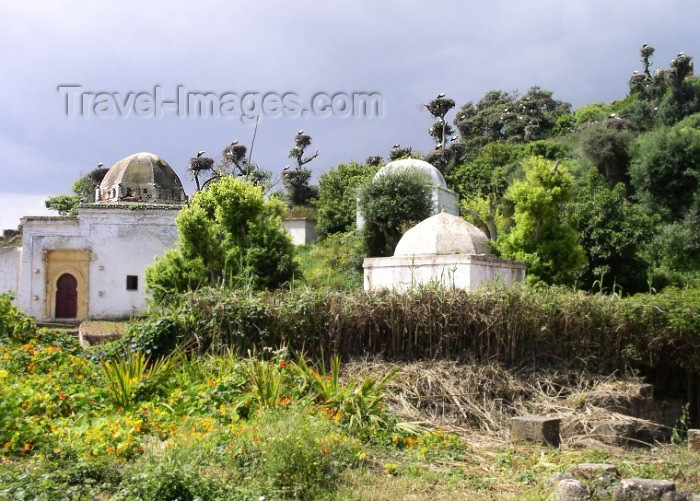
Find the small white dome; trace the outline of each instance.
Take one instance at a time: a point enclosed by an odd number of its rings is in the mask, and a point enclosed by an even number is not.
[[[374,179],[375,179],[387,173],[407,169],[413,169],[425,173],[430,179],[431,184],[439,186],[443,188],[447,188],[447,186],[444,178],[440,171],[428,162],[422,160],[409,158],[390,162],[383,167],[375,174]]]
[[[442,212],[424,220],[406,232],[401,239],[395,249],[394,256],[405,256],[431,254],[492,254],[489,248],[487,236],[475,226],[461,218],[444,212]]]

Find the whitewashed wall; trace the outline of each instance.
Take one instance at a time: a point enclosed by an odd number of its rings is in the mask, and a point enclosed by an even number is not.
[[[446,287],[470,290],[474,290],[484,283],[499,280],[508,285],[525,279],[525,266],[520,263],[503,260],[487,255],[477,255],[450,254],[446,255],[419,255],[406,257],[367,258],[364,262],[364,290],[392,289],[405,290],[419,284],[438,283]]]
[[[108,208],[92,209],[80,209],[78,218],[44,217],[23,218],[23,251],[21,268],[19,308],[39,320],[49,320],[45,312],[45,284],[44,251],[49,250],[70,249],[91,251],[88,278],[88,318],[125,318],[146,309],[145,284],[145,269],[168,249],[174,248],[177,238],[174,220],[178,210],[157,209],[137,210]],[[126,275],[138,276],[138,290],[126,290]]]
[[[302,245],[310,243],[316,240],[317,235],[316,232],[316,221],[311,219],[301,218],[295,218],[293,219],[288,219],[283,221],[283,225],[290,236],[293,244],[296,245]]]
[[[7,248],[0,248],[0,293],[11,292],[16,299],[19,289],[19,278],[22,250],[20,247],[9,247]]]

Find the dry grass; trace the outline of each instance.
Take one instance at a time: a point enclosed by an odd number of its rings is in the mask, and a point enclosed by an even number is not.
[[[478,436],[478,440],[490,445],[507,442],[510,417],[528,414],[555,415],[562,419],[562,436],[570,446],[586,437],[600,439],[598,433],[601,423],[626,423],[639,429],[649,429],[651,434],[659,426],[647,421],[625,415],[610,408],[595,405],[602,400],[591,395],[607,395],[611,401],[620,402],[638,397],[642,381],[632,376],[617,378],[592,374],[584,371],[545,369],[518,369],[508,370],[498,363],[481,364],[440,361],[424,361],[402,364],[357,359],[345,365],[345,371],[350,374],[375,374],[382,375],[399,366],[399,370],[388,387],[387,401],[389,408],[403,420],[418,422],[430,427],[439,428],[465,436]]]

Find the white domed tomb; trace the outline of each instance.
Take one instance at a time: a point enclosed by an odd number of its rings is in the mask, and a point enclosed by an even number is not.
[[[482,283],[497,280],[509,285],[517,281],[523,281],[525,276],[525,268],[523,264],[498,258],[491,253],[486,235],[476,227],[459,217],[446,212],[442,212],[426,219],[407,231],[397,245],[393,257],[381,258],[367,258],[364,262],[364,290],[389,289],[405,290],[418,284],[439,283],[446,287],[474,290]]]

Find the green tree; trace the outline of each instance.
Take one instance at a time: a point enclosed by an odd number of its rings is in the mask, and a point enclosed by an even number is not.
[[[538,87],[532,87],[527,93],[518,98],[517,94],[494,90],[487,93],[476,105],[471,102],[466,103],[457,114],[454,122],[466,146],[467,151],[475,152],[488,143],[502,141],[520,143],[549,138],[553,135],[560,117],[571,114],[571,104],[553,99],[552,92],[543,90]]]
[[[462,206],[467,212],[475,225],[484,231],[490,240],[496,240],[498,235],[498,226],[495,221],[502,212],[503,197],[518,168],[518,162],[522,155],[521,147],[501,142],[493,142],[483,147],[475,159],[456,168],[448,178],[449,183],[458,193],[462,199]],[[482,200],[486,202],[484,211],[484,205]]]
[[[655,238],[651,247],[653,257],[659,265],[669,271],[685,273],[694,272],[700,272],[700,230],[700,209],[696,203],[680,221],[663,225]]]
[[[618,117],[614,114],[601,121],[589,124],[583,128],[580,133],[583,153],[606,179],[608,181],[614,183],[618,182],[629,183],[630,147],[636,136],[632,129],[632,122]]]
[[[256,288],[274,288],[290,280],[297,268],[293,259],[294,249],[289,237],[281,225],[281,218],[285,206],[277,199],[264,200],[261,187],[227,176],[210,184],[208,189],[197,193],[189,206],[182,209],[176,220],[179,239],[175,250],[170,250],[146,270],[147,288],[158,302],[164,302],[170,295],[206,285],[223,285],[234,288],[244,286]]]
[[[662,127],[644,134],[638,138],[634,146],[630,172],[632,185],[636,191],[636,196],[646,208],[649,213],[659,213],[666,222],[678,221],[684,217],[688,210],[700,195],[699,185],[700,177],[700,113],[689,116],[672,127]]]
[[[370,256],[383,257],[392,255],[395,248],[404,232],[411,227],[429,216],[432,209],[432,199],[430,182],[426,174],[410,169],[402,169],[391,172],[384,173],[366,183],[360,192],[359,205],[364,220],[363,237],[367,252]]]
[[[573,177],[558,162],[554,165],[549,161],[540,157],[532,157],[524,163],[525,181],[515,181],[508,189],[504,197],[514,203],[514,225],[508,234],[500,234],[495,246],[503,257],[523,262],[528,266],[527,277],[529,282],[543,281],[550,284],[573,284],[577,276],[587,265],[584,251],[577,239],[576,231],[563,219],[563,206],[572,196]]]
[[[625,293],[643,292],[648,288],[647,279],[650,265],[645,256],[645,248],[652,239],[655,232],[656,222],[654,218],[644,214],[639,206],[631,203],[626,199],[626,189],[622,182],[610,187],[596,170],[590,170],[586,177],[585,184],[578,189],[575,197],[566,208],[566,221],[577,231],[579,240],[585,251],[589,267],[581,276],[584,288],[592,289],[596,283],[599,289],[612,290],[614,285],[621,287]]]
[[[319,198],[317,204],[317,232],[322,239],[332,234],[349,231],[353,226],[356,220],[358,191],[360,186],[376,172],[376,168],[367,166],[352,162],[348,164],[343,164],[321,175],[319,179]]]
[[[45,202],[45,206],[49,209],[55,210],[62,215],[74,215],[80,203],[94,203],[95,199],[95,191],[99,186],[108,170],[100,164],[97,168],[75,181],[72,186],[73,195],[60,195],[53,197],[49,197]]]

